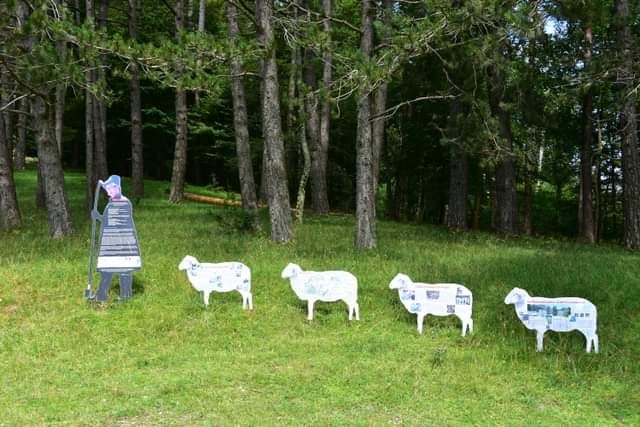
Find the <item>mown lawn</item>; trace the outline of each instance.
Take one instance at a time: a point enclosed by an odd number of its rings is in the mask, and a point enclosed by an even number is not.
[[[591,247],[553,239],[503,240],[486,233],[457,234],[435,227],[379,222],[379,249],[365,253],[353,250],[353,219],[345,216],[311,217],[296,229],[296,242],[279,247],[264,237],[233,232],[228,225],[235,209],[190,203],[174,206],[164,201],[168,183],[147,182],[147,197],[133,207],[143,256],[143,269],[134,279],[134,299],[122,304],[116,301],[118,285],[112,287],[111,303],[101,306],[83,301],[87,272],[90,224],[80,212],[84,195],[83,176],[67,174],[68,189],[75,214],[76,237],[58,241],[47,238],[45,214],[34,208],[35,173],[29,171],[16,174],[25,225],[23,230],[0,234],[0,424],[156,425],[640,425],[640,256],[611,246]],[[586,297],[598,306],[601,354],[585,354],[585,341],[579,333],[547,334],[544,353],[535,353],[535,335],[517,320],[513,306],[503,305],[504,296],[515,286],[526,289],[533,295]],[[415,317],[406,312],[395,291],[388,290],[389,280],[400,270],[418,281],[461,282],[474,292],[475,333],[462,339],[458,319],[427,317],[423,336],[416,334]],[[361,321],[348,322],[344,303],[317,303],[315,320],[306,321],[306,305],[298,300],[279,273],[288,262],[298,262],[305,270],[346,269],[358,276]],[[205,261],[241,260],[253,269],[254,312],[243,311],[239,294],[213,294],[209,309],[176,266],[186,253]]]

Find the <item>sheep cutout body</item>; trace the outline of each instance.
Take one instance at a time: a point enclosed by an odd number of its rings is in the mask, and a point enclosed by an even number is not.
[[[514,304],[518,317],[526,328],[537,331],[537,351],[543,351],[543,341],[545,332],[549,330],[560,332],[578,330],[586,337],[586,351],[591,353],[592,345],[595,352],[599,351],[598,335],[596,334],[597,326],[597,311],[595,305],[586,299],[570,297],[556,298],[531,297],[524,289],[515,288],[505,297],[505,304]]]
[[[331,302],[342,300],[347,304],[349,313],[348,317],[350,321],[354,317],[359,321],[359,307],[357,301],[357,279],[353,274],[343,271],[327,271],[323,272],[303,271],[299,265],[289,263],[283,270],[281,276],[284,279],[289,279],[293,290],[300,300],[304,300],[308,301],[308,320],[313,320],[313,309],[315,301],[322,301]]]
[[[253,309],[252,303],[251,282],[251,273],[249,268],[245,265],[239,262],[207,263],[199,263],[195,257],[190,256],[186,256],[179,265],[179,270],[186,270],[189,281],[196,290],[203,292],[205,306],[209,306],[209,297],[212,292],[224,292],[237,291],[242,295],[243,309]]]
[[[389,285],[389,289],[397,289],[402,303],[409,312],[417,315],[417,330],[422,335],[424,318],[429,314],[441,316],[455,315],[462,321],[462,337],[468,332],[473,332],[472,307],[472,294],[470,290],[460,284],[448,283],[435,284],[415,283],[406,275],[400,273],[393,278]]]

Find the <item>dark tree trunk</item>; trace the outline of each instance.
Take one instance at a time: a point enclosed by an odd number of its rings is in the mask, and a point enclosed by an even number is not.
[[[459,230],[467,230],[467,204],[469,181],[469,173],[468,156],[461,140],[461,136],[458,128],[459,118],[463,111],[462,99],[457,95],[451,102],[450,106],[449,127],[448,132],[451,146],[450,149],[450,168],[449,191],[447,217],[447,227]]]
[[[524,234],[530,236],[533,234],[532,217],[533,195],[532,180],[532,175],[531,171],[527,162],[525,162],[524,175],[524,205],[523,226],[523,230]]]
[[[331,40],[331,26],[332,4],[331,0],[323,0],[322,3],[324,16],[323,23],[323,29],[325,37],[325,43],[327,47],[323,53],[323,67],[322,78],[325,95],[321,102],[320,117],[319,142],[316,154],[316,163],[314,164],[312,159],[312,184],[316,187],[312,192],[312,208],[315,213],[321,214],[325,214],[329,213],[329,207],[327,181],[328,154],[330,139],[330,128],[332,104],[328,98],[330,89],[332,84],[332,63]]]
[[[483,198],[484,184],[483,179],[483,175],[481,172],[479,175],[478,186],[475,194],[474,201],[473,215],[472,224],[472,230],[479,230],[480,226],[480,219],[481,207]]]
[[[36,96],[32,102],[32,112],[38,151],[39,166],[42,177],[50,233],[52,237],[59,238],[73,233],[71,218],[64,186],[64,176],[62,166],[55,139],[52,130],[47,104],[43,98]]]
[[[27,120],[29,112],[29,100],[25,97],[20,100],[19,108],[20,112],[18,116],[17,141],[16,139],[13,162],[15,170],[23,170],[25,167],[26,147],[27,125]]]
[[[581,173],[580,182],[581,193],[580,197],[581,205],[580,209],[581,215],[579,222],[580,226],[579,232],[581,239],[588,243],[595,243],[593,204],[592,196],[593,192],[592,183],[592,140],[593,128],[592,121],[593,99],[591,88],[589,88],[583,99],[582,111],[583,127],[582,144],[580,154]],[[584,56],[585,70],[589,69],[591,61],[592,29],[589,24],[585,29],[585,40],[586,44]]]
[[[198,20],[197,29],[199,33],[204,33],[205,29],[206,4],[206,0],[199,0],[198,15]],[[194,101],[197,107],[200,103],[200,98],[201,96],[199,91],[195,91],[194,96]],[[200,61],[197,62],[200,64]]]
[[[131,163],[132,191],[133,198],[141,198],[144,194],[144,172],[142,130],[141,96],[140,85],[140,73],[139,66],[134,60],[130,65],[131,78],[130,85],[131,130],[131,148],[132,152]],[[128,12],[129,10],[128,23],[129,37],[133,40],[137,40],[137,16],[138,0],[128,0]]]
[[[21,224],[21,218],[16,193],[11,162],[11,155],[9,149],[9,139],[6,130],[4,119],[4,114],[0,113],[0,229],[4,230],[19,227]]]
[[[376,117],[372,124],[372,151],[373,173],[373,190],[376,194],[378,189],[382,153],[384,140],[385,123],[386,119],[382,116],[386,110],[388,86],[388,82],[383,81],[375,92],[373,99],[373,115]],[[384,27],[382,41],[382,45],[387,45],[390,43],[391,31],[391,14],[392,0],[382,0],[382,22]]]
[[[306,135],[304,138],[300,137],[301,146],[303,154],[303,159],[306,159],[305,154],[305,146],[310,153],[310,161],[311,189],[312,208],[316,211],[323,213],[324,206],[328,206],[327,198],[326,175],[326,151],[322,145],[320,139],[320,124],[319,97],[316,92],[318,88],[316,69],[314,62],[315,58],[311,49],[305,49],[304,54],[303,73],[304,85],[307,90],[300,90],[299,93],[304,99],[303,105],[305,114],[300,114],[300,119],[305,121],[304,126],[306,130]],[[308,177],[310,171],[306,171],[306,162],[304,163],[302,178]],[[300,195],[300,187],[298,192]]]
[[[271,239],[276,242],[289,242],[293,237],[292,221],[288,187],[286,177],[280,108],[278,74],[276,58],[276,46],[273,28],[273,0],[256,0],[256,14],[258,25],[258,36],[263,48],[265,48],[266,54],[262,62],[262,94],[261,98],[263,130],[267,168],[267,194],[271,226]]]
[[[356,231],[355,246],[360,249],[367,249],[376,247],[376,229],[375,190],[373,186],[373,156],[371,116],[371,92],[370,88],[363,88],[358,96],[357,119],[356,173]],[[371,0],[362,0],[362,32],[360,49],[365,58],[370,58],[373,50],[373,23],[374,11]]]
[[[107,154],[106,123],[106,105],[104,101],[95,96],[92,103],[93,109],[94,151],[94,163],[96,177],[99,179],[107,179],[109,175],[108,169]],[[98,23],[100,29],[105,31],[107,24],[108,0],[101,0],[100,5],[100,13]],[[100,66],[94,76],[95,81],[101,81],[105,84],[106,74],[106,56],[101,55]]]
[[[633,36],[631,32],[631,23],[628,0],[615,0],[615,14],[617,29],[618,52],[620,65],[616,82],[620,92],[620,124],[622,148],[623,196],[624,226],[624,235],[623,239],[625,247],[632,249],[640,249],[640,157],[638,151],[638,133],[636,110],[636,98],[631,95],[634,88],[634,71]]]
[[[187,160],[187,106],[186,91],[176,87],[175,96],[176,124],[176,138],[169,201],[175,203],[182,201],[184,194],[185,179]],[[175,8],[175,16],[176,38],[184,30],[184,4],[183,0],[177,0]],[[179,76],[183,71],[183,65],[178,63],[177,70]]]
[[[254,229],[260,228],[257,199],[250,148],[248,125],[248,117],[243,79],[244,67],[239,57],[235,56],[231,61],[233,106],[234,118],[234,126],[238,164],[239,179],[241,190],[242,205],[245,212],[251,219]],[[239,36],[239,30],[236,5],[231,2],[227,2],[228,33],[230,41],[234,46]]]
[[[501,105],[504,100],[505,85],[501,70],[494,65],[488,68],[489,100],[492,113],[499,122],[499,138],[500,159],[496,169],[496,188],[497,218],[496,229],[500,234],[513,235],[518,235],[516,188],[516,172],[513,151],[513,139],[511,129],[511,120],[509,112],[503,109]]]
[[[85,92],[85,146],[86,150],[85,155],[86,191],[85,194],[85,210],[88,214],[92,211],[94,196],[94,190],[97,184],[98,176],[95,165],[95,146],[94,142],[95,138],[94,106],[95,98],[88,88]],[[86,18],[86,22],[93,27],[94,19],[94,4],[93,0],[86,0],[85,4]],[[87,70],[86,75],[87,85],[94,84],[94,72]]]
[[[11,153],[13,152],[13,145],[14,129],[13,122],[14,116],[10,108],[5,111],[1,111],[0,115],[2,115],[3,127],[2,131],[4,135],[6,145],[9,156],[9,167],[13,169]],[[0,106],[6,106],[11,102],[15,91],[15,85],[9,77],[9,73],[0,70]]]

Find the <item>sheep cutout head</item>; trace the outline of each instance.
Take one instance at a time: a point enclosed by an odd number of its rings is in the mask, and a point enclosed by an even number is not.
[[[407,275],[400,273],[393,278],[389,284],[389,288],[392,289],[402,289],[413,283]]]
[[[521,304],[530,296],[525,290],[515,287],[517,288],[513,288],[505,298],[504,303],[507,304],[514,304],[516,305]]]
[[[245,265],[239,262],[207,263],[200,263],[195,257],[187,255],[183,258],[178,267],[182,271],[186,270],[189,281],[196,290],[203,293],[205,305],[209,306],[209,297],[212,292],[221,292],[238,291],[242,296],[243,308],[253,309],[252,303],[251,284],[251,273],[249,268]]]
[[[583,298],[568,297],[554,298],[532,297],[524,290],[519,288],[514,288],[506,295],[504,302],[515,306],[517,316],[528,329],[536,331],[537,351],[543,351],[543,341],[545,332],[549,330],[560,332],[564,332],[576,330],[580,331],[586,338],[586,351],[591,352],[592,348],[597,353],[599,349],[597,330],[597,311],[595,305]]]
[[[178,267],[180,271],[190,270],[194,268],[199,264],[196,258],[192,256],[186,255],[180,263]]]
[[[289,279],[296,276],[302,272],[302,270],[300,266],[296,264],[292,263],[289,263],[283,270],[281,274],[281,278],[284,279]]]
[[[356,320],[359,320],[359,307],[357,301],[357,279],[353,274],[343,271],[327,271],[321,272],[305,271],[297,264],[290,263],[282,270],[281,277],[284,279],[289,279],[291,287],[300,300],[308,301],[308,320],[313,320],[313,308],[316,301],[324,301],[331,302],[341,300],[347,304],[349,313],[349,321],[355,316]]]
[[[462,321],[462,336],[473,331],[472,308],[472,294],[470,290],[460,284],[450,283],[429,284],[425,283],[414,283],[409,276],[399,273],[389,283],[389,289],[397,289],[401,302],[409,312],[417,315],[417,330],[422,335],[424,319],[428,314],[439,316],[455,315]]]

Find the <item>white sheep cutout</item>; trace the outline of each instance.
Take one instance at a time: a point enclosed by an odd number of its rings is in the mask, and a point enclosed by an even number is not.
[[[505,297],[505,304],[514,304],[518,318],[522,321],[526,328],[537,331],[537,351],[543,351],[543,342],[545,331],[550,330],[560,332],[578,330],[586,337],[586,351],[591,353],[592,345],[597,354],[599,350],[598,334],[596,334],[597,324],[597,311],[595,305],[585,299],[572,297],[554,298],[531,297],[524,289],[515,288]]]
[[[359,307],[357,301],[357,279],[353,274],[343,271],[327,271],[323,272],[303,271],[299,265],[290,263],[283,270],[281,276],[284,279],[289,279],[293,290],[300,300],[308,300],[308,320],[313,320],[313,308],[316,301],[332,302],[342,300],[347,304],[349,313],[349,321],[355,314],[355,319],[359,321]]]
[[[196,290],[203,292],[205,305],[209,306],[209,297],[212,292],[222,292],[237,291],[242,295],[243,303],[243,309],[253,309],[252,303],[251,282],[251,273],[249,268],[245,265],[239,262],[207,263],[199,263],[195,257],[186,255],[179,265],[179,270],[186,270],[189,281]]]
[[[389,284],[389,289],[398,289],[399,296],[402,303],[409,312],[417,314],[417,330],[422,335],[424,318],[429,314],[440,316],[455,315],[462,321],[462,337],[468,332],[473,332],[472,307],[472,294],[470,290],[460,284],[448,283],[430,284],[413,282],[407,275],[400,273],[395,276]]]

